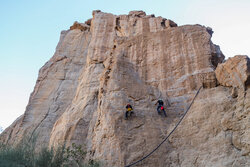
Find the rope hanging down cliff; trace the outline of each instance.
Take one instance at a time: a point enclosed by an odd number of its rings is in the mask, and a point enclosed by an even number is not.
[[[195,99],[199,93],[202,87],[203,86],[201,86],[196,93],[189,106],[186,111],[181,118],[174,128],[164,140],[154,149],[148,154],[139,160],[135,162],[125,166],[126,167],[130,167],[144,160],[154,153],[162,144],[166,141],[177,128],[182,121],[185,116],[191,107]]]

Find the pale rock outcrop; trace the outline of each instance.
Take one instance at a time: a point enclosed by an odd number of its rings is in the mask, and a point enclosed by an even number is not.
[[[90,29],[91,21],[87,20],[89,21],[86,21],[85,25],[84,23],[73,22],[75,23],[70,27],[70,30],[78,29],[82,31],[85,31]]]
[[[97,10],[92,13],[94,17],[83,24],[76,22],[68,31],[63,31],[54,56],[40,70],[37,82],[24,115],[0,135],[0,139],[7,143],[16,143],[28,133],[38,135],[37,145],[55,146],[59,144],[69,145],[75,143],[84,145],[88,153],[87,159],[95,159],[101,161],[103,167],[121,167],[141,158],[152,150],[167,136],[181,116],[200,86],[204,87],[199,94],[186,118],[167,142],[160,149],[147,159],[137,165],[145,167],[185,166],[249,166],[249,136],[249,90],[244,91],[229,87],[218,86],[217,77],[220,82],[219,77],[215,75],[215,69],[222,65],[224,57],[218,46],[211,42],[211,29],[200,25],[191,25],[179,26],[170,20],[152,15],[147,15],[142,11],[133,11],[126,15],[115,15]],[[157,114],[155,103],[159,98],[164,99],[168,117],[164,118]],[[137,115],[128,120],[124,120],[125,106],[128,102],[132,104]],[[237,83],[230,81],[234,88]],[[223,71],[219,76],[224,76]]]
[[[245,90],[245,87],[249,85],[250,85],[250,60],[247,56],[243,56],[239,55],[232,58],[230,58],[225,62],[221,64],[219,64],[215,71],[217,80],[218,80],[220,84],[224,86],[228,86],[240,88]]]
[[[28,135],[35,134],[39,134],[38,142],[46,144],[49,140],[49,135],[55,122],[58,118],[66,109],[71,102],[74,96],[78,82],[79,72],[83,67],[86,61],[86,49],[88,48],[90,37],[90,32],[84,32],[78,29],[75,29],[70,31],[62,31],[60,39],[54,55],[40,70],[36,85],[29,99],[29,103],[23,116],[18,119],[6,132],[10,135],[4,140],[8,143],[18,142],[23,136]]]

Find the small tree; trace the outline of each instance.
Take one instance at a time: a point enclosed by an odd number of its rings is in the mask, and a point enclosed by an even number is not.
[[[65,166],[68,167],[68,166],[73,167],[100,167],[100,163],[93,160],[92,160],[87,163],[84,162],[87,152],[83,150],[82,145],[77,145],[74,143],[72,143],[72,146],[67,148],[65,152]]]
[[[71,147],[67,147],[65,154],[66,154],[65,156],[66,164],[69,165],[81,167],[84,163],[84,159],[86,155],[86,154],[85,150],[84,152],[81,145],[77,145],[74,143],[73,142]]]

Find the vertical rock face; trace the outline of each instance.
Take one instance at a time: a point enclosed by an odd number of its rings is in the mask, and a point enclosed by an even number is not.
[[[215,67],[225,59],[218,46],[211,42],[212,29],[197,25],[178,26],[173,21],[152,15],[147,15],[142,11],[133,11],[126,15],[115,15],[98,11],[93,11],[93,18],[83,23],[75,22],[68,31],[63,31],[54,56],[41,68],[37,82],[28,105],[24,114],[6,130],[1,135],[0,139],[7,143],[16,143],[26,134],[38,135],[37,145],[43,144],[51,146],[74,143],[85,145],[88,154],[87,158],[100,160],[103,166],[123,166],[141,158],[161,142],[173,128],[198,88],[202,85],[207,88],[199,95],[187,118],[165,145],[164,145],[148,159],[138,165],[149,167],[162,166],[237,166],[249,164],[248,158],[250,149],[249,136],[249,115],[247,103],[248,92],[237,91],[237,98],[233,98],[230,93],[232,88],[218,86],[217,77],[220,84],[224,85],[220,77],[225,75],[222,70],[215,77]],[[164,100],[168,117],[164,118],[158,115],[154,104],[160,98]],[[128,120],[123,119],[126,103],[131,103],[137,115]],[[232,82],[231,87],[238,83]],[[245,82],[244,78],[240,82]]]
[[[21,139],[22,136],[34,134],[34,133],[39,134],[39,142],[44,143],[48,143],[50,137],[49,136],[51,130],[55,122],[59,117],[66,109],[71,102],[75,94],[78,83],[79,71],[81,71],[84,66],[86,62],[86,51],[88,47],[90,40],[90,36],[91,36],[89,32],[83,32],[77,29],[78,30],[64,31],[61,34],[60,40],[55,53],[53,57],[40,69],[39,74],[35,88],[30,97],[29,103],[23,116],[22,116],[7,130],[8,134],[7,133],[8,138],[6,142],[13,142],[18,141],[18,135]]]

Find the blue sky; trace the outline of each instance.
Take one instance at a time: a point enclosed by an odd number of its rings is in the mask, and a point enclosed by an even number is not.
[[[28,98],[34,87],[38,75],[38,71],[44,63],[52,57],[59,38],[60,32],[67,29],[76,21],[83,22],[92,17],[92,10],[100,9],[101,11],[117,14],[126,14],[132,10],[143,10],[148,14],[153,14],[174,20],[178,25],[191,24],[200,24],[212,27],[214,31],[213,40],[216,44],[220,45],[223,52],[227,57],[239,54],[243,54],[250,55],[250,50],[248,46],[250,43],[250,0],[132,0],[121,1],[115,0],[34,0],[0,0],[0,20],[1,24],[0,29],[0,76],[1,80],[0,85],[0,125],[5,128],[13,122],[17,117],[23,113],[28,102]]]

